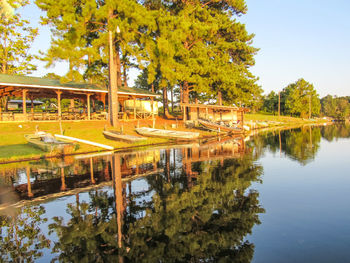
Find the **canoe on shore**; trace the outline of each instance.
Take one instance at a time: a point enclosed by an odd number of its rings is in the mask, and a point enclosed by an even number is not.
[[[172,139],[185,140],[190,140],[195,139],[199,137],[199,133],[195,132],[188,132],[171,130],[157,129],[150,128],[146,127],[140,127],[142,128],[137,128],[135,129],[137,133],[144,136],[155,137],[159,137]]]
[[[56,138],[49,134],[26,134],[28,135],[24,135],[24,136],[28,142],[30,144],[44,151],[49,152],[56,150],[61,151],[62,151],[69,148],[73,149],[74,144],[69,142],[65,142],[60,140],[57,140]]]
[[[235,134],[239,134],[244,133],[244,129],[243,129],[239,127],[231,127],[223,125],[218,124],[213,122],[211,122],[204,120],[198,120],[199,123],[205,127],[210,130],[219,130],[223,132],[227,132]]]
[[[123,134],[119,132],[115,131],[103,131],[103,134],[105,138],[112,140],[129,142],[130,143],[142,141],[146,140],[146,138],[142,137],[141,137],[130,135]]]

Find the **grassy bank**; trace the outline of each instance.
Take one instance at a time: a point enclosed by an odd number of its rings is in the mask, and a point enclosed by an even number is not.
[[[48,157],[58,153],[47,153],[28,145],[23,135],[34,133],[37,125],[40,131],[44,131],[53,134],[60,134],[60,126],[58,122],[24,122],[22,123],[0,123],[0,162],[12,161],[33,158],[39,158]],[[64,135],[92,141],[114,147],[116,149],[120,149],[128,147],[134,147],[166,143],[170,140],[159,138],[148,138],[144,141],[131,144],[124,142],[108,140],[102,135],[105,125],[109,130],[111,128],[106,121],[67,121],[62,123],[62,129]],[[264,126],[268,125],[269,127],[278,126],[294,126],[294,125],[320,122],[325,120],[307,120],[299,118],[258,114],[245,114],[245,123],[253,126],[259,129],[259,123],[264,123]],[[177,124],[177,130],[182,130],[200,132],[201,136],[215,135],[215,133],[203,131],[195,129],[187,129],[181,121],[169,120],[165,120],[161,118],[157,118],[155,128],[170,129]],[[140,126],[152,127],[152,120],[142,120],[138,121],[121,122],[117,130],[123,129],[125,134],[136,135],[135,127]],[[80,153],[96,151],[101,151],[101,148],[96,147],[84,144],[80,144],[79,149],[74,153]]]
[[[34,133],[37,125],[40,131],[44,131],[53,134],[60,134],[60,126],[58,122],[26,122],[24,123],[0,123],[0,162],[19,160],[29,158],[38,158],[49,157],[50,153],[44,152],[27,144],[24,135]],[[144,141],[136,143],[129,143],[105,139],[102,133],[105,126],[109,129],[111,128],[106,121],[72,121],[70,122],[62,122],[62,130],[64,135],[87,140],[111,146],[117,149],[129,147],[133,147],[156,144],[166,143],[170,140],[159,138],[148,138]],[[117,130],[123,129],[125,134],[133,135],[137,135],[134,128],[138,126],[152,127],[153,123],[152,120],[139,120],[141,121],[125,122],[121,122]],[[168,120],[157,118],[155,127],[163,129],[173,129],[171,126],[176,125],[176,121]],[[75,153],[98,151],[102,150],[100,148],[84,144],[80,144],[79,148]],[[203,137],[211,134],[204,131],[186,129],[181,121],[179,121],[177,130],[182,130],[200,132]]]
[[[250,126],[255,124],[264,123],[268,124],[268,126],[287,126],[291,125],[291,126],[304,124],[319,123],[330,122],[328,121],[323,119],[317,118],[319,119],[306,119],[287,116],[279,116],[263,114],[246,114],[245,117],[245,124],[250,125]]]

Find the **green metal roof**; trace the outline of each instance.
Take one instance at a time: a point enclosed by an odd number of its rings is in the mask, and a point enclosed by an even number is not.
[[[18,75],[14,75],[0,74],[0,83],[16,84],[29,85],[48,86],[57,87],[78,88],[79,89],[90,89],[105,90],[107,89],[93,84],[72,82],[62,83],[58,80],[54,79],[35,77],[24,76]]]
[[[132,93],[143,94],[156,95],[158,95],[147,90],[133,87],[125,87],[123,86],[118,88],[118,92]]]
[[[107,87],[100,86],[95,84],[83,83],[71,82],[63,83],[59,80],[46,78],[35,77],[16,75],[0,74],[0,85],[2,84],[33,85],[40,86],[59,87],[79,89],[99,90],[104,91],[108,91]],[[122,86],[118,88],[118,92],[127,93],[140,94],[151,95],[156,96],[156,94],[146,90],[137,88],[127,87]]]

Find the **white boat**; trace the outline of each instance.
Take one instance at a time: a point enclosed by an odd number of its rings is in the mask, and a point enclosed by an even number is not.
[[[183,139],[188,140],[195,139],[199,137],[199,133],[195,132],[188,132],[171,130],[157,129],[145,127],[141,127],[135,129],[137,133],[144,136],[155,137],[159,137],[173,139]]]

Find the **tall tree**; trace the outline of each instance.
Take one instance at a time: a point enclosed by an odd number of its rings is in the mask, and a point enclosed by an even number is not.
[[[258,51],[251,46],[253,35],[247,33],[243,24],[236,21],[233,17],[246,13],[247,9],[244,1],[175,1],[145,1],[145,5],[156,13],[157,28],[150,51],[149,74],[153,76],[159,68],[163,80],[163,86],[178,84],[182,89],[183,102],[188,103],[191,98],[198,97],[205,99],[215,98],[219,92],[223,92],[224,103],[242,102],[248,105],[261,93],[261,89],[256,84],[256,79],[248,70],[254,63],[253,55]],[[154,81],[151,76],[149,81]]]
[[[38,29],[29,26],[29,21],[22,19],[21,18],[20,14],[16,13],[17,9],[28,4],[28,1],[17,1],[12,0],[8,1],[1,1],[0,26],[0,72],[6,74],[27,74],[37,69],[36,66],[31,62],[35,57],[29,53],[30,47],[38,33]]]
[[[69,1],[37,0],[36,3],[43,11],[46,11],[47,17],[42,18],[43,23],[49,25],[53,28],[54,36],[47,58],[50,61],[56,61],[60,59],[69,60],[71,68],[70,72],[81,69],[87,69],[89,65],[105,65],[109,62],[110,105],[111,121],[115,127],[117,121],[119,108],[117,94],[117,87],[122,86],[121,61],[121,54],[125,56],[129,54],[138,60],[140,52],[140,43],[142,43],[142,36],[141,32],[144,28],[148,20],[147,15],[144,11],[143,7],[134,0],[103,1],[91,0],[78,1],[74,0]]]
[[[278,105],[278,94],[277,94],[273,91],[272,91],[266,96],[265,96],[263,104],[263,108],[266,112],[275,114],[276,109],[277,111]]]
[[[285,113],[305,118],[305,117],[309,116],[310,110],[311,108],[311,115],[315,116],[319,114],[321,105],[319,100],[318,95],[313,85],[301,78],[294,83],[288,85],[283,91],[284,103],[284,107]]]

